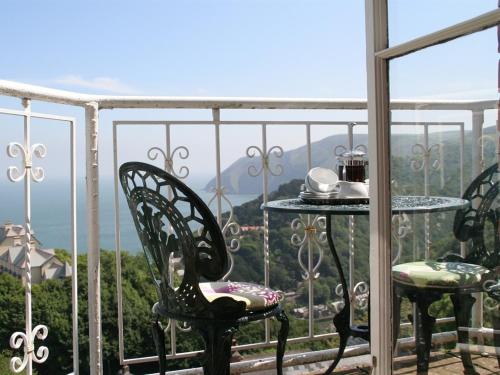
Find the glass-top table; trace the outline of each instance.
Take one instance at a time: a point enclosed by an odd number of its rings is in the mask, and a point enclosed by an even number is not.
[[[343,293],[344,305],[342,310],[332,319],[340,338],[340,343],[337,357],[325,373],[327,375],[332,373],[342,356],[350,336],[356,336],[369,340],[369,325],[350,327],[350,298],[348,285],[333,241],[331,223],[331,216],[338,215],[369,215],[369,204],[360,204],[336,202],[332,204],[308,204],[297,198],[293,199],[270,201],[261,206],[266,211],[288,213],[322,215],[326,216],[326,231],[328,244],[340,277]],[[459,198],[435,196],[393,196],[392,201],[392,214],[413,214],[451,211],[466,208],[470,205],[470,201]]]
[[[262,208],[269,211],[277,211],[293,213],[327,214],[332,215],[365,215],[369,214],[369,204],[334,204],[330,205],[326,204],[308,204],[297,198],[298,199],[290,199],[271,201],[262,205]],[[423,196],[394,196],[392,199],[392,213],[395,214],[409,213],[413,214],[418,213],[427,213],[448,211],[468,207],[469,201],[460,198],[431,196],[427,197]]]

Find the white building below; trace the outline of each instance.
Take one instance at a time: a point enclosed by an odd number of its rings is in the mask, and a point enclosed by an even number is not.
[[[26,245],[26,233],[23,226],[9,223],[0,226],[0,272],[7,272],[13,275],[21,278],[24,276],[25,264],[24,246]],[[71,276],[71,265],[60,260],[55,255],[55,249],[40,249],[41,244],[32,233],[31,269],[32,279],[32,283],[39,283],[47,279],[62,278]]]

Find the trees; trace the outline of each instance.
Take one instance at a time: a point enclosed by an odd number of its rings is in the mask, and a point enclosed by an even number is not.
[[[50,355],[46,362],[36,366],[40,375],[72,373],[72,322],[71,279],[48,280],[32,287],[33,311],[33,322],[49,326],[49,336],[42,342],[36,342],[35,347],[42,345],[49,347]],[[150,337],[149,326],[151,307],[157,297],[143,256],[124,253],[122,258],[124,306],[124,334],[129,356],[144,355],[145,352],[154,353],[153,343]],[[118,351],[118,338],[115,252],[101,251],[101,287],[104,373],[115,374],[119,368]],[[24,332],[24,290],[21,280],[3,272],[0,276],[0,318],[2,322],[0,326],[0,366],[8,366],[11,355],[8,345],[11,334],[16,331]],[[79,344],[80,372],[85,375],[88,370],[88,333],[86,255],[79,255],[78,259],[79,315]],[[0,371],[3,375],[9,373]]]
[[[151,306],[158,300],[143,253],[133,255],[122,251],[121,265],[122,269],[123,306],[125,352],[126,358],[156,355],[150,333]],[[50,356],[45,364],[37,366],[40,375],[68,373],[72,370],[71,285],[70,279],[46,281],[33,287],[33,322],[49,326],[49,337],[41,344],[50,348]],[[297,262],[297,248],[290,244],[291,231],[290,223],[294,215],[269,215],[270,231],[270,286],[281,290],[298,292],[297,296],[287,300],[288,312],[297,303],[307,305],[307,287],[301,286],[302,271]],[[115,253],[110,251],[101,251],[101,289],[104,374],[115,374],[119,368],[118,347],[118,311]],[[24,331],[24,290],[21,280],[3,272],[0,277],[0,369],[2,375],[12,354],[8,346],[10,335],[16,331]],[[236,263],[230,280],[262,283],[264,279],[264,264],[262,248],[263,239],[260,231],[246,233],[241,240],[241,249],[233,255]],[[80,369],[81,374],[87,374],[89,360],[88,345],[87,257],[83,254],[78,256],[79,345]],[[333,300],[341,300],[335,293],[335,287],[339,281],[337,271],[328,250],[324,247],[324,257],[318,270],[321,276],[314,281],[315,304],[327,304]],[[366,280],[369,273],[368,256],[369,249],[368,218],[356,218],[355,243],[356,248],[354,278],[355,282]],[[344,269],[348,269],[349,234],[347,217],[335,217],[333,231]],[[241,225],[262,225],[261,196],[259,198],[234,209],[235,216]],[[449,227],[435,225],[432,233],[434,241],[432,252],[438,256],[452,249],[453,237]],[[262,341],[263,329],[261,324],[250,324],[242,327],[236,338],[239,344]],[[200,350],[202,346],[200,338],[191,332],[184,333],[178,331],[177,352]],[[296,197],[302,180],[294,180],[270,194],[269,200]],[[290,337],[307,335],[308,327],[307,321],[291,317]],[[199,366],[199,361],[192,359],[168,361],[171,369]],[[407,248],[417,247],[424,237],[423,226],[418,225],[414,236],[409,236]],[[131,372],[148,373],[156,372],[156,363],[135,365]],[[406,169],[405,174],[398,177],[407,184],[400,183],[399,190],[406,194],[413,183]],[[57,250],[57,256],[64,260],[70,259],[69,254],[62,250]],[[355,310],[356,319],[367,320],[366,312]],[[326,348],[331,344],[318,340],[314,348]],[[450,304],[447,300],[438,308],[449,311]],[[413,257],[411,250],[402,257]],[[311,347],[311,342],[299,345]],[[167,346],[171,345],[167,334]],[[398,160],[405,166],[407,161]],[[452,189],[447,185],[443,189]],[[303,263],[308,264],[305,257]]]

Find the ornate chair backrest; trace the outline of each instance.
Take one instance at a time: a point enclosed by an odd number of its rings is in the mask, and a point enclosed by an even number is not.
[[[201,276],[213,282],[222,278],[228,268],[228,262],[225,243],[222,233],[213,215],[202,199],[183,183],[163,170],[149,164],[138,162],[129,162],[122,165],[119,170],[120,182],[124,192],[153,277],[162,305],[171,312],[182,314],[189,314],[205,308],[206,301],[198,286]],[[174,253],[183,255],[184,273],[179,287],[175,289],[170,285],[170,260]]]
[[[470,207],[457,211],[454,222],[454,233],[456,238],[463,242],[470,240],[470,250],[465,258],[466,263],[478,264],[491,269],[498,267],[500,259],[500,250],[499,229],[498,225],[499,219],[499,208],[498,201],[500,173],[498,169],[498,163],[489,167],[474,179],[464,193],[463,198],[471,201]],[[491,233],[492,243],[487,245],[485,242],[485,229],[491,229],[487,233]],[[487,222],[492,225],[487,227]]]

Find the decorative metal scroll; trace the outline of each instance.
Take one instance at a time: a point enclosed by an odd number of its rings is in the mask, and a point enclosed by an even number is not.
[[[169,155],[165,151],[158,147],[153,147],[149,149],[147,155],[150,160],[156,160],[160,155],[164,162],[164,169],[176,177],[180,179],[185,179],[189,174],[189,168],[186,166],[182,166],[176,171],[174,168],[174,159],[176,155],[183,160],[187,159],[189,156],[189,150],[184,146],[177,146]]]
[[[351,122],[347,124],[348,137],[347,142],[348,140],[348,145],[347,147],[343,145],[339,145],[334,148],[334,155],[338,157],[339,156],[340,156],[346,152],[353,151],[361,151],[365,153],[366,155],[367,151],[367,146],[363,144],[353,145],[353,131],[354,127],[358,124],[355,122]]]
[[[369,296],[369,287],[367,283],[363,281],[356,284],[349,292],[350,300],[351,305],[355,308],[362,310],[366,310],[368,308]],[[335,313],[339,313],[343,309],[344,305],[343,301],[340,301],[332,305],[334,306]],[[338,284],[335,289],[335,294],[340,297],[343,297],[343,289],[341,284]]]
[[[489,145],[493,147],[496,150],[498,141],[497,138],[491,135],[483,135],[477,139],[478,145],[481,151],[480,160],[481,171],[482,169],[483,171],[486,165],[486,162],[484,154],[484,149]],[[491,163],[495,162],[495,160],[491,160]]]
[[[351,151],[346,147],[343,145],[338,145],[334,148],[334,152],[335,156],[340,156],[346,152]],[[367,146],[363,144],[360,144],[353,147],[352,151],[364,151],[362,152],[367,153]]]
[[[214,194],[208,202],[207,205],[209,206],[215,201],[216,197],[225,201],[229,207],[229,216],[222,228],[222,233],[224,237],[226,245],[226,249],[228,254],[229,268],[227,272],[222,279],[225,280],[229,277],[232,272],[234,268],[234,253],[238,252],[240,248],[240,225],[235,221],[234,216],[234,208],[231,201],[227,197],[225,194],[225,188],[221,187],[220,189],[214,188]]]
[[[497,312],[500,307],[500,286],[499,281],[493,280],[488,280],[483,283],[483,289],[487,294],[483,300],[483,304],[486,310],[493,312]]]
[[[395,264],[400,260],[402,253],[403,249],[402,245],[402,241],[412,230],[411,220],[407,214],[403,213],[402,214],[392,215],[392,235],[397,244],[397,251],[394,257],[392,263]]]
[[[257,146],[251,146],[246,149],[246,154],[249,158],[253,158],[260,154],[261,160],[261,165],[258,169],[255,165],[250,165],[248,168],[248,174],[253,177],[259,176],[264,170],[269,172],[272,176],[280,176],[283,172],[283,166],[280,164],[278,164],[273,167],[270,162],[270,157],[271,155],[277,158],[281,158],[284,154],[282,147],[278,146],[274,146],[267,150],[263,150]]]
[[[27,335],[22,332],[15,332],[10,339],[10,346],[14,349],[20,349],[23,345],[24,349],[24,355],[22,359],[19,357],[13,357],[10,361],[10,368],[12,372],[19,373],[25,369],[28,363],[30,357],[35,363],[44,363],[48,357],[49,353],[48,347],[40,346],[35,353],[34,342],[35,338],[41,340],[45,340],[48,335],[48,328],[44,325],[38,325]]]
[[[7,170],[7,176],[10,181],[17,182],[23,180],[28,173],[34,182],[40,182],[45,178],[44,169],[41,167],[37,167],[33,168],[33,156],[40,158],[45,158],[47,151],[45,145],[39,143],[26,147],[19,143],[15,142],[10,142],[7,147],[7,155],[12,158],[16,158],[17,156],[21,155],[23,162],[23,166],[21,170],[15,166],[9,166]]]
[[[291,224],[291,227],[294,232],[291,237],[291,244],[299,248],[297,256],[299,265],[303,272],[302,276],[304,280],[315,279],[319,278],[319,272],[317,272],[321,264],[323,257],[323,245],[325,245],[327,241],[326,232],[326,220],[324,216],[315,216],[311,221],[308,215],[299,215],[299,217],[294,219]],[[311,268],[311,273],[310,275],[309,267],[305,265],[302,259],[304,252],[306,249],[311,252],[318,251],[318,258],[315,264]]]
[[[431,160],[433,152],[439,157],[442,151],[443,146],[444,145],[440,143],[427,147],[421,143],[417,143],[412,146],[413,159],[412,157],[410,165],[413,171],[421,171],[427,167],[431,168],[437,171],[442,167],[441,162],[439,158]]]

